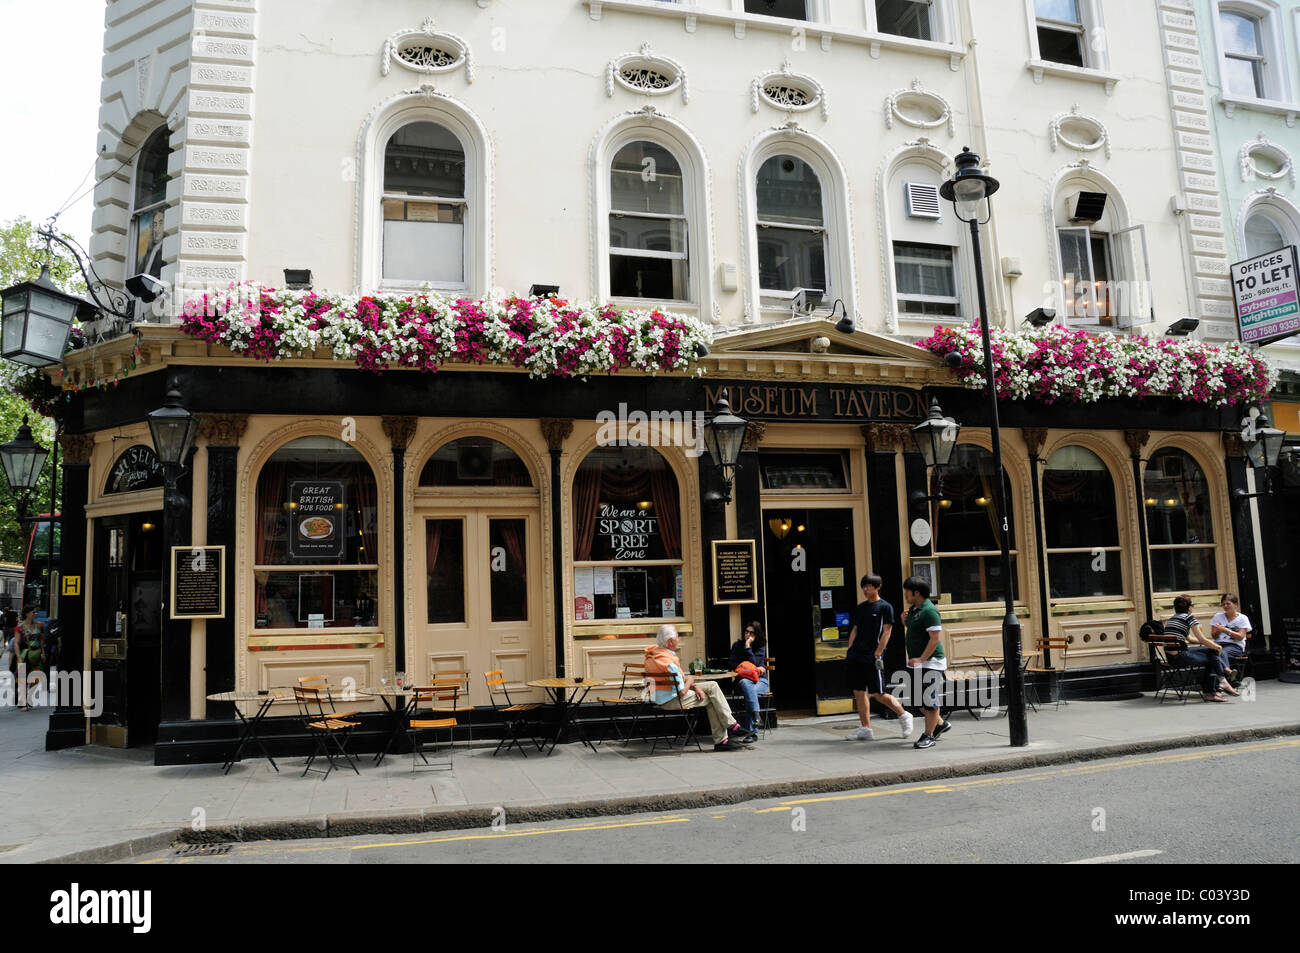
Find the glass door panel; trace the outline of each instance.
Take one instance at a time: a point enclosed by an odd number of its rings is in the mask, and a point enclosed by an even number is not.
[[[429,519],[425,525],[427,608],[427,623],[466,623],[465,575],[465,522],[459,519]]]
[[[488,519],[489,535],[490,618],[494,622],[525,622],[528,617],[527,557],[526,542],[526,522],[523,518],[501,519]]]

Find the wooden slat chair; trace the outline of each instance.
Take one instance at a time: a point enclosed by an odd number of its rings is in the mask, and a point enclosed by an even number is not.
[[[651,755],[662,741],[670,748],[675,746],[678,738],[683,738],[681,749],[684,751],[687,746],[694,742],[699,750],[703,750],[695,730],[695,717],[700,708],[684,709],[674,708],[670,709],[655,705],[653,691],[665,691],[676,692],[676,687],[672,675],[668,673],[656,673],[644,672],[644,678],[651,682],[651,699],[649,703],[649,711],[654,721],[655,729],[647,738],[651,743]]]
[[[645,680],[644,663],[625,663],[622,667],[622,675],[618,690],[614,695],[600,696],[596,699],[609,713],[609,724],[619,742],[627,742],[635,737],[638,723],[647,706],[642,696]],[[631,723],[626,734],[620,725],[630,719]]]
[[[1202,693],[1202,666],[1180,664],[1179,656],[1187,649],[1187,643],[1179,636],[1165,634],[1163,624],[1157,620],[1150,620],[1142,625],[1139,631],[1139,638],[1148,644],[1149,654],[1155,673],[1156,686],[1155,697],[1160,704],[1167,699],[1171,691],[1185,704],[1189,695]]]
[[[1026,688],[1032,693],[1033,700],[1028,703],[1037,710],[1037,706],[1043,704],[1037,690],[1038,676],[1054,676],[1057,683],[1055,706],[1058,710],[1065,692],[1065,684],[1064,680],[1069,642],[1066,637],[1049,637],[1039,638],[1034,644],[1034,650],[1038,653],[1058,653],[1052,656],[1053,660],[1052,665],[1028,665],[1024,668]],[[1059,666],[1056,660],[1059,656]]]
[[[463,723],[467,730],[468,744],[472,751],[473,741],[473,713],[480,710],[480,706],[469,704],[471,671],[467,670],[451,670],[447,669],[434,672],[431,677],[430,688],[445,688],[456,687],[458,696],[449,706],[445,701],[434,704],[431,709],[435,714],[448,715],[465,719]]]
[[[459,684],[413,688],[405,731],[412,748],[412,774],[417,768],[416,760],[417,754],[426,766],[453,768],[454,750],[453,732],[458,723],[456,711],[460,690]],[[440,729],[447,729],[447,757],[445,762],[430,762],[424,752],[426,735],[433,737],[436,751],[436,732]],[[450,717],[419,718],[419,712],[428,709],[435,715],[451,711]]]
[[[332,717],[346,719],[354,717],[358,712],[352,710],[346,711],[338,711],[327,676],[323,675],[300,676],[297,681],[300,687],[315,689],[324,693],[324,700]]]
[[[514,703],[509,696],[506,680],[501,669],[483,673],[494,712],[500,719],[503,735],[493,753],[494,757],[505,744],[507,752],[516,745],[526,758],[527,752],[521,740],[521,735],[527,735],[539,751],[545,743],[539,743],[533,729],[534,714],[530,720],[529,714],[537,711],[543,707],[537,703]],[[498,695],[504,698],[504,704],[498,703]]]
[[[305,765],[303,776],[307,774],[317,756],[322,755],[327,759],[328,767],[323,771],[326,779],[336,766],[336,757],[341,755],[359,776],[356,761],[346,749],[352,732],[360,723],[340,718],[332,712],[333,706],[320,688],[295,686],[293,690],[306,731],[315,743],[315,748]]]

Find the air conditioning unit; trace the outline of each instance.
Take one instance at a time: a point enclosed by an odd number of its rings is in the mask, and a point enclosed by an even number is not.
[[[1099,221],[1104,214],[1107,198],[1106,193],[1082,191],[1071,198],[1068,203],[1068,214],[1071,222],[1077,224],[1091,224]]]
[[[905,193],[908,217],[935,220],[941,219],[941,211],[939,187],[929,183],[905,182]]]
[[[458,441],[456,468],[457,479],[471,481],[484,481],[491,480],[493,476],[493,449],[491,441],[467,440]]]

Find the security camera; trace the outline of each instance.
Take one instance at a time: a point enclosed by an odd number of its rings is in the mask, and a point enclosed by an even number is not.
[[[137,299],[145,303],[151,303],[165,293],[167,289],[164,282],[148,274],[138,274],[126,280],[126,288]]]

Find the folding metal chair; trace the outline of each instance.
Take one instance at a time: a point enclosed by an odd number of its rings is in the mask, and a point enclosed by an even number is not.
[[[1034,701],[1029,704],[1037,710],[1037,706],[1043,703],[1037,691],[1037,675],[1050,675],[1056,679],[1056,691],[1055,706],[1058,710],[1063,700],[1065,683],[1064,679],[1069,641],[1064,637],[1044,637],[1034,642],[1034,650],[1044,653],[1054,652],[1059,654],[1059,667],[1056,663],[1040,666],[1026,665],[1024,669],[1026,689],[1033,694]]]
[[[699,750],[703,750],[695,731],[695,717],[700,708],[666,708],[654,703],[652,694],[649,709],[654,721],[655,729],[649,737],[652,755],[662,740],[670,748],[676,746],[676,742],[679,737],[683,738],[681,748],[683,752],[687,746],[693,742]],[[672,674],[645,672],[645,678],[651,682],[651,691],[676,691],[676,687]],[[666,729],[678,723],[682,728],[670,732]]]
[[[457,689],[457,697],[449,707],[445,701],[434,704],[431,709],[435,714],[450,715],[458,718],[465,717],[464,725],[467,730],[467,741],[472,753],[473,741],[473,713],[480,708],[469,703],[471,671],[467,670],[443,670],[432,672],[429,688],[442,689],[453,687]]]
[[[453,732],[458,723],[455,713],[460,687],[456,685],[417,687],[413,689],[405,729],[405,733],[412,746],[412,774],[417,768],[416,760],[417,754],[424,762],[425,766],[453,768],[454,752]],[[440,729],[448,729],[446,762],[431,763],[424,754],[426,735],[433,736],[436,751],[436,732]],[[451,710],[452,717],[423,719],[416,717],[421,709],[430,709],[434,714]]]
[[[322,755],[328,760],[328,766],[323,773],[326,779],[336,766],[336,757],[341,755],[359,776],[359,771],[355,760],[347,750],[347,744],[353,730],[360,722],[346,720],[335,715],[326,709],[327,701],[319,688],[296,686],[293,690],[307,733],[315,741],[315,749],[305,764],[303,776],[307,774],[317,756]]]
[[[1149,654],[1154,670],[1156,682],[1155,699],[1162,704],[1172,690],[1185,705],[1188,696],[1194,693],[1200,695],[1201,666],[1180,664],[1179,655],[1188,648],[1186,642],[1178,636],[1164,634],[1163,622],[1151,619],[1140,627],[1139,638],[1148,644]]]
[[[483,673],[494,713],[499,717],[503,733],[503,737],[494,750],[493,757],[498,753],[504,744],[508,750],[517,745],[526,758],[527,753],[520,739],[520,735],[527,735],[540,752],[545,743],[539,743],[536,736],[531,729],[530,720],[525,716],[543,707],[537,703],[513,703],[509,696],[507,684],[502,669]],[[498,703],[498,695],[503,696],[505,700],[504,706]]]
[[[619,742],[626,742],[634,738],[640,717],[647,704],[642,697],[645,676],[643,663],[625,663],[622,668],[622,677],[616,694],[609,696],[598,696],[597,700],[609,713],[609,724]],[[624,722],[629,718],[619,713],[631,711],[631,722],[627,735],[619,725]]]

